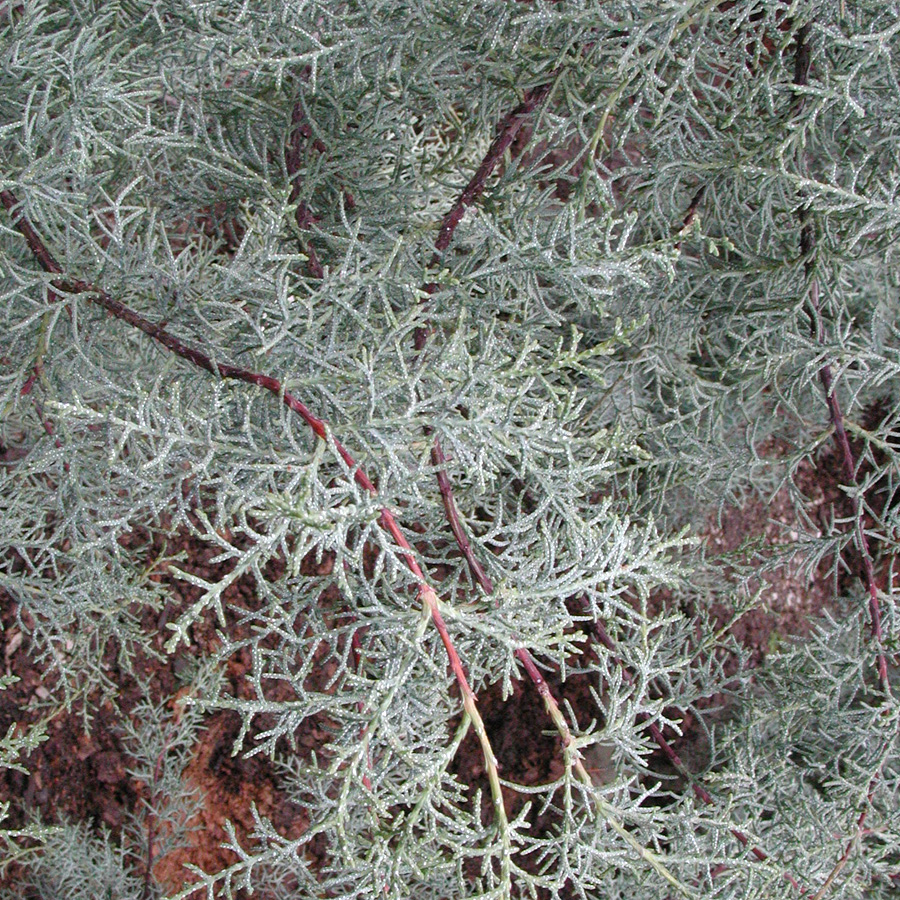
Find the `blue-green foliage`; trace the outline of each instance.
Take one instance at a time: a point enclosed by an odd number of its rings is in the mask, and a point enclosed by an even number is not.
[[[65,705],[115,696],[104,657],[128,673],[136,653],[175,653],[211,609],[219,621],[219,665],[249,646],[253,665],[239,696],[210,681],[194,710],[237,709],[243,752],[273,754],[282,770],[285,801],[302,805],[310,825],[290,841],[259,815],[254,836],[231,839],[237,862],[202,876],[208,898],[251,887],[265,897],[777,898],[797,896],[792,877],[818,897],[889,897],[900,874],[897,666],[900,632],[890,561],[898,545],[900,130],[900,8],[879,2],[382,2],[30,2],[0,5],[0,189],[20,205],[0,213],[0,441],[0,583]],[[532,690],[516,652],[523,648],[545,668],[592,679],[595,709],[562,713],[574,738],[552,782],[524,787],[531,804],[509,822],[454,773],[453,758],[473,720],[433,619],[438,609],[476,695],[493,684]],[[30,883],[41,897],[138,897],[162,891],[141,872],[142,814],[187,826],[194,798],[176,788],[193,733],[187,719],[169,747],[172,806],[142,813],[116,838],[74,822],[44,844]],[[734,668],[737,649],[721,624],[769,601],[759,573],[788,563],[821,580],[831,566],[838,621],[823,621],[756,672]],[[797,526],[783,544],[726,564],[711,557],[695,534],[717,510],[783,488],[796,504]],[[815,519],[796,475],[831,449],[834,427],[820,378],[827,365],[855,455],[855,501]],[[214,360],[272,376],[329,425],[323,441],[272,392],[197,368],[103,308],[84,281]],[[686,778],[662,778],[650,725],[672,734],[727,695],[728,708],[692,773],[714,801],[703,803]],[[431,255],[442,224],[522,99],[546,86],[435,266]],[[449,529],[430,450],[439,438],[461,522],[496,591],[476,585]],[[154,560],[135,533],[188,533],[210,544],[220,568],[198,571],[190,559]],[[866,590],[842,570],[859,566],[864,531],[879,574],[880,640],[874,639]],[[200,590],[169,619],[166,646],[144,628],[169,602],[161,570]],[[330,736],[311,761],[291,754],[291,736],[312,715],[322,716]],[[615,776],[594,785],[579,778],[579,747],[610,746]],[[429,609],[404,551],[384,526],[383,507],[393,511],[437,599]],[[63,272],[47,273],[17,226],[23,215]],[[255,584],[253,608],[230,605],[228,589],[242,577]],[[379,486],[377,499],[359,484],[336,439]],[[152,765],[152,734],[133,732],[136,758]],[[616,641],[615,655],[596,641],[596,622]],[[878,648],[889,662],[888,686],[877,681]],[[140,718],[171,728],[151,704]]]

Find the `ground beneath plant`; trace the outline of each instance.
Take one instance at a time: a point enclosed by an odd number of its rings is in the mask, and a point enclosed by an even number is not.
[[[48,739],[22,761],[29,774],[10,769],[0,773],[0,802],[11,803],[7,827],[18,827],[36,813],[48,824],[64,818],[85,823],[99,831],[103,825],[124,841],[123,825],[148,795],[149,788],[128,772],[133,765],[123,738],[122,718],[131,715],[147,685],[158,702],[175,697],[181,685],[177,674],[187,655],[208,655],[218,647],[214,621],[208,616],[192,630],[192,644],[169,657],[140,656],[135,663],[136,677],[122,673],[111,649],[107,659],[107,675],[118,685],[119,699],[57,712],[49,722]],[[195,879],[183,866],[187,861],[211,873],[237,861],[235,855],[221,846],[227,839],[226,822],[232,822],[239,841],[248,842],[253,829],[252,804],[286,838],[301,836],[307,824],[303,808],[284,804],[276,769],[266,756],[231,756],[240,721],[236,713],[222,710],[208,715],[182,775],[185,783],[199,790],[203,805],[191,824],[195,827],[183,846],[153,860],[152,877],[166,893],[178,890]],[[548,735],[550,725],[539,697],[528,683],[518,683],[511,697],[503,698],[499,686],[483,691],[478,701],[505,780],[533,786],[557,778],[563,767],[558,738]],[[830,604],[837,585],[827,576],[828,560],[811,573],[790,561],[759,576],[763,604],[743,617],[733,631],[756,665],[789,636],[807,632]],[[767,503],[756,497],[709,519],[702,535],[708,554],[725,556],[737,567],[756,558],[757,564],[797,538],[799,528],[788,488],[783,488]],[[11,597],[0,593],[0,616],[4,630],[0,642],[5,671],[20,680],[0,696],[0,734],[15,722],[25,725],[53,708],[55,675],[34,661],[25,615],[20,623]],[[843,503],[834,462],[826,454],[817,470],[810,465],[800,468],[794,482],[804,494],[807,514],[826,531],[834,510]],[[183,550],[199,576],[215,578],[214,549],[183,533],[166,547],[167,554]],[[549,676],[554,689],[587,724],[595,707],[586,679],[574,677],[563,684]],[[688,766],[703,769],[705,732],[688,718],[682,736],[670,735],[673,746]],[[464,782],[486,788],[481,753],[472,735],[463,742],[453,765]],[[196,598],[197,589],[159,574],[173,598],[162,619],[146,617],[143,626],[162,635],[164,622]],[[308,721],[296,733],[299,754],[309,755],[327,739],[320,722]],[[235,696],[242,696],[244,676],[250,666],[249,654],[232,658],[227,671]],[[248,584],[238,581],[227,600],[251,607],[254,601]],[[22,873],[11,865],[0,885],[17,897]],[[608,777],[609,761],[601,756],[588,761],[598,780]],[[527,797],[505,788],[509,813],[515,814]],[[136,871],[145,865],[145,848],[133,848]],[[667,760],[659,753],[658,771],[666,772]],[[147,546],[148,556],[162,549],[151,541]],[[658,603],[677,603],[677,599],[663,594]],[[325,847],[313,844],[311,854],[324,853]],[[533,825],[538,831],[548,823],[537,819]],[[719,609],[723,620],[730,611]]]

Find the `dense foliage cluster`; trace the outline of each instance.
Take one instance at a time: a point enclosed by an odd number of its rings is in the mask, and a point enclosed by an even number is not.
[[[152,830],[176,844],[198,799],[179,780],[205,711],[233,708],[244,721],[238,752],[271,754],[281,765],[285,801],[305,810],[306,830],[291,839],[261,817],[224,872],[186,871],[180,897],[201,896],[454,898],[889,897],[900,882],[899,622],[892,558],[900,540],[900,275],[900,6],[878,0],[423,2],[27,0],[0,4],[0,409],[0,586],[48,673],[48,707],[89,709],[115,694],[109,660],[126,672],[140,653],[178,653],[210,610],[218,617],[220,652],[190,669],[188,703],[176,720],[150,702],[127,726],[137,772],[159,789],[118,835],[70,822],[5,836],[23,863],[9,897],[163,897],[142,843]],[[539,691],[560,746],[559,778],[526,786],[505,782],[476,702],[491,685]],[[832,579],[832,612],[751,669],[727,625],[768,602],[762,573],[789,564],[809,579]],[[788,488],[799,524],[777,547],[748,546],[729,560],[710,556],[698,534],[717,509]],[[213,546],[224,575],[204,579],[183,559],[153,559],[134,536],[185,531]],[[845,502],[815,520],[796,473],[832,455]],[[168,608],[163,571],[198,588],[198,601],[168,618],[165,650],[156,650],[143,613]],[[690,772],[675,755],[684,717],[708,732],[708,752]],[[291,752],[292,734],[311,715],[326,723],[328,737],[310,760]],[[452,764],[467,733],[477,734],[485,778],[466,784]],[[246,691],[230,693],[220,670],[248,646],[253,658]],[[590,678],[594,708],[577,714],[563,702],[568,678]],[[255,584],[251,608],[229,605],[225,592],[242,577]],[[601,749],[610,759],[604,778],[593,777],[584,760]],[[28,748],[10,733],[0,765]],[[514,817],[506,807],[516,791],[530,800]]]

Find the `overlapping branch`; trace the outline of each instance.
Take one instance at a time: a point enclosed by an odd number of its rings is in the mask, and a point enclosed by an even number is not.
[[[845,426],[843,413],[837,392],[831,363],[825,362],[818,371],[831,421],[834,442],[841,464],[844,482],[849,491],[855,541],[860,558],[859,578],[867,595],[872,637],[876,648],[878,683],[886,697],[891,697],[891,690],[873,557],[863,523],[862,492],[856,475],[857,465]],[[825,329],[820,302],[820,287],[816,267],[817,244],[815,228],[808,205],[801,203],[798,214],[800,229],[800,252],[808,286],[807,298],[813,339],[822,347],[825,342]],[[810,42],[811,25],[807,23],[797,29],[795,40],[795,65],[793,82],[796,92],[792,106],[795,113],[800,113],[804,104],[804,96],[798,89],[808,85],[812,56]],[[860,811],[855,836],[847,844],[843,854],[813,900],[819,900],[823,897],[846,864],[854,847],[860,842],[868,812],[867,808]],[[868,792],[869,803],[881,773],[879,768],[870,782]],[[805,153],[801,150],[799,162],[802,169],[806,169]]]
[[[498,130],[498,134],[476,171],[443,220],[430,265],[434,268],[450,244],[453,234],[467,207],[473,203],[483,191],[487,180],[505,150],[509,147],[527,115],[536,108],[549,91],[548,85],[532,91],[518,107],[505,117]],[[488,596],[494,593],[493,583],[476,556],[461,521],[456,507],[451,483],[446,471],[446,458],[435,436],[431,455],[448,522],[461,553],[466,561],[473,579]],[[567,750],[573,740],[565,718],[561,713],[557,702],[526,648],[518,648],[516,655],[541,697]],[[676,768],[688,777],[697,796],[706,804],[714,804],[713,797],[687,771],[680,759],[655,723],[649,721],[648,728],[653,738]],[[644,848],[623,828],[621,834],[634,844],[644,858],[668,880],[684,893],[689,891],[669,873],[656,857]],[[610,651],[628,683],[633,683],[633,677],[619,657],[614,654],[614,646],[600,623],[594,622],[596,638]],[[694,194],[682,220],[682,232],[687,231],[696,219],[706,186],[701,186]],[[749,838],[738,829],[731,829],[733,835],[760,860],[768,859],[768,853],[755,846],[750,846]],[[590,776],[576,752],[574,759],[575,771],[584,784],[591,786]],[[611,808],[603,808],[603,801],[595,794],[598,809],[620,833]],[[415,349],[419,351],[425,347],[426,328],[418,328],[415,337]],[[791,874],[785,872],[785,878],[797,889],[801,886]],[[423,287],[428,294],[436,292],[437,284],[429,283]],[[679,239],[675,247],[682,246]]]
[[[564,749],[578,778],[593,798],[596,811],[619,836],[657,873],[685,897],[697,896],[672,874],[657,855],[641,844],[619,821],[616,810],[593,789],[593,782],[574,743],[574,739],[557,701],[527,648],[520,647],[514,652],[541,697],[545,708],[560,736]],[[530,92],[522,103],[504,118],[499,127],[497,136],[472,177],[443,220],[429,267],[437,267],[443,253],[448,247],[465,211],[483,192],[488,178],[515,137],[525,119],[548,95],[551,87],[550,82]],[[434,436],[431,456],[447,519],[459,549],[467,564],[474,580],[488,596],[494,593],[493,583],[476,556],[457,511],[451,483],[446,471],[446,459],[437,436]],[[702,189],[697,194],[683,222],[686,229],[693,221],[703,193]],[[420,327],[415,332],[415,351],[424,350],[428,328]],[[429,295],[437,290],[436,283],[427,283],[422,289]]]
[[[375,498],[378,493],[373,482],[344,446],[331,435],[326,422],[313,414],[305,404],[285,390],[279,379],[241,367],[216,361],[200,350],[190,346],[164,328],[150,321],[111,296],[104,289],[82,280],[61,277],[53,279],[53,289],[60,294],[75,294],[84,296],[114,316],[146,334],[174,354],[198,367],[218,376],[255,385],[272,393],[305,422],[319,439],[330,442],[350,471],[357,484]],[[478,737],[490,783],[503,853],[501,860],[502,876],[508,883],[512,852],[507,818],[503,804],[497,763],[462,662],[440,612],[438,598],[418,563],[413,549],[402,532],[392,511],[382,506],[378,523],[393,539],[400,549],[399,556],[418,582],[417,595],[437,631],[446,652],[451,670],[462,696],[464,710]],[[15,195],[8,190],[0,193],[0,200],[10,213],[15,227],[25,238],[33,254],[43,269],[53,275],[62,275],[62,269],[25,216]]]

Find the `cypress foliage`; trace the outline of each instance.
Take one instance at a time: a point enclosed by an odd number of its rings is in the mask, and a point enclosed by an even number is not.
[[[108,660],[128,674],[138,654],[176,654],[210,610],[218,619],[220,651],[191,672],[184,716],[147,704],[126,737],[151,800],[116,837],[73,822],[44,835],[12,896],[163,897],[151,874],[157,841],[178,844],[197,801],[178,779],[205,711],[235,709],[243,722],[234,752],[272,755],[283,773],[284,801],[304,810],[309,826],[291,839],[258,814],[251,840],[231,839],[237,862],[221,872],[191,871],[175,896],[361,897],[739,898],[892,896],[900,883],[899,626],[892,560],[898,547],[900,132],[900,8],[880,0],[382,3],[29,0],[0,6],[0,357],[0,441],[0,586],[55,684],[55,704],[89,710],[117,694]],[[759,574],[789,563],[834,586],[833,612],[751,670],[726,626],[767,601]],[[477,700],[493,684],[509,696],[515,682],[538,693],[560,746],[559,777],[527,788],[504,781]],[[711,512],[787,487],[797,510],[798,529],[775,549],[747,547],[740,559],[713,559],[698,536]],[[184,559],[153,560],[135,536],[181,532],[208,543],[228,573],[205,579]],[[815,521],[799,475],[831,455],[847,502]],[[709,756],[689,772],[675,750],[685,716],[708,730]],[[484,792],[455,773],[454,756],[471,731],[483,754]],[[309,762],[292,753],[293,734],[309,716],[323,717],[329,736]],[[170,617],[156,565],[198,590],[198,601]],[[563,702],[572,675],[590,679],[594,706],[587,721]],[[243,691],[231,693],[220,675],[228,660],[249,649],[253,664]],[[224,592],[243,577],[255,584],[253,608],[229,606]],[[584,760],[602,750],[611,772],[597,784]],[[167,620],[164,642],[146,629],[147,612]],[[530,796],[520,814],[507,811],[514,790]],[[727,697],[727,722],[708,710]]]

